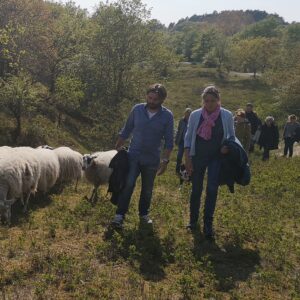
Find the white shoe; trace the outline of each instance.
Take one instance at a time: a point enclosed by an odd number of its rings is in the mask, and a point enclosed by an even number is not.
[[[124,216],[119,214],[116,214],[113,220],[112,219],[111,225],[115,226],[116,227],[121,228],[123,224],[124,218]]]
[[[142,222],[146,224],[152,224],[153,223],[152,219],[150,219],[149,215],[142,215],[144,216],[140,216],[140,222]]]

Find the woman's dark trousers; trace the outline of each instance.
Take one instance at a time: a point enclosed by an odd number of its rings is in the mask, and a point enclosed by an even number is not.
[[[263,160],[268,160],[270,156],[270,151],[268,146],[264,146],[263,149]]]
[[[290,138],[285,138],[284,140],[285,144],[284,149],[284,155],[285,157],[288,153],[290,158],[291,157],[293,156],[293,146],[294,142],[293,138],[292,138],[288,137]]]
[[[204,217],[204,233],[207,235],[213,235],[213,230],[212,226],[213,222],[213,217],[215,209],[218,190],[219,182],[220,160],[212,160],[207,164],[202,166],[193,161],[193,167],[194,169],[192,175],[192,191],[190,199],[190,223],[193,224],[197,223],[199,215],[201,196],[203,188],[203,183],[206,169],[208,169],[207,178],[206,196],[205,200]]]

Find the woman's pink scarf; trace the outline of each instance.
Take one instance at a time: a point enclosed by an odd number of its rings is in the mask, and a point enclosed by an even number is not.
[[[210,115],[205,108],[202,109],[202,113],[203,121],[200,126],[197,132],[197,134],[201,137],[206,140],[210,140],[211,139],[212,131],[212,127],[216,126],[215,125],[215,121],[218,119],[220,112],[220,105],[218,105],[215,111],[213,111]]]

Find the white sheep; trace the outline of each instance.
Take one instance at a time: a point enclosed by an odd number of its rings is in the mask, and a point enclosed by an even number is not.
[[[40,177],[38,183],[37,190],[42,192],[45,193],[49,191],[55,184],[59,177],[60,173],[60,165],[59,160],[57,155],[54,151],[47,149],[43,149],[37,148],[39,149],[35,149],[35,155],[40,164],[41,172]]]
[[[32,151],[27,148],[25,149],[21,149],[19,148],[12,148],[9,153],[5,151],[0,151],[0,203],[1,211],[3,211],[9,225],[11,221],[11,205],[15,202],[17,198],[21,198],[22,201],[24,193],[26,196],[24,207],[27,208],[27,204],[31,193],[35,193],[40,175],[40,167],[39,163],[35,158]]]
[[[66,183],[71,182],[76,180],[75,192],[76,190],[77,192],[77,185],[80,178],[81,180],[82,174],[82,155],[78,152],[73,150],[68,147],[58,147],[53,150],[56,154],[58,158],[60,166],[60,174],[58,180],[58,182],[62,183]]]
[[[91,154],[85,154],[83,157],[83,168],[86,179],[94,186],[91,197],[89,199],[90,202],[95,203],[98,197],[97,192],[100,185],[103,185],[108,183],[113,170],[108,167],[113,157],[117,154],[117,150],[109,150],[111,151],[98,152]]]
[[[26,175],[23,179],[23,193],[26,197],[24,202],[23,197],[20,197],[23,205],[24,207],[24,213],[27,209],[29,200],[31,194],[35,194],[38,188],[38,184],[40,179],[41,171],[41,167],[40,160],[37,156],[36,149],[29,147],[14,147],[16,148],[11,148],[11,154],[25,162],[27,164],[30,175],[31,176]]]

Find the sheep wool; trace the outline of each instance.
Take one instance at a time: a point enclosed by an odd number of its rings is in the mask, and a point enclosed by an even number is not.
[[[97,195],[97,190],[100,186],[108,183],[113,170],[109,166],[111,159],[117,154],[117,150],[109,150],[111,151],[97,152],[90,154],[84,155],[84,173],[86,178],[94,187],[92,195],[90,198],[90,201],[93,201]]]

